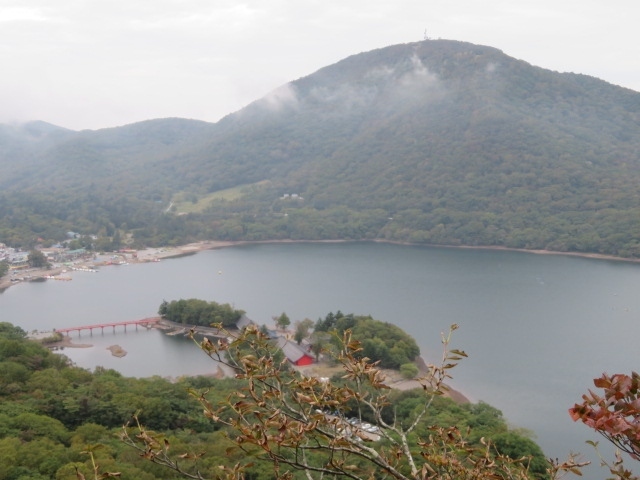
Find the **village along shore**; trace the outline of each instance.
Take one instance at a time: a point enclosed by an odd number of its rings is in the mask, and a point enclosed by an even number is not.
[[[71,261],[62,263],[53,263],[50,268],[30,268],[12,269],[4,276],[0,278],[0,292],[26,281],[35,281],[56,280],[70,281],[76,272],[97,272],[99,268],[107,266],[153,262],[169,258],[176,258],[197,253],[199,251],[226,247],[240,244],[236,242],[223,242],[211,241],[194,243],[176,247],[149,248],[141,250],[131,250],[125,249],[118,252],[108,253],[87,253]]]

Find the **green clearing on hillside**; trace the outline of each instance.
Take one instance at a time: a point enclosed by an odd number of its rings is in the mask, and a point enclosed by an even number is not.
[[[190,192],[180,192],[174,195],[171,201],[173,204],[172,210],[176,213],[203,213],[214,201],[232,201],[240,199],[258,188],[269,184],[270,180],[265,180],[254,183],[241,185],[231,188],[221,190],[199,197],[196,193]]]

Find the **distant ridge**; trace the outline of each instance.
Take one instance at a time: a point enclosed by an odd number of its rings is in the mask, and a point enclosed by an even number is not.
[[[34,219],[52,218],[62,228],[110,233],[121,228],[142,243],[155,244],[210,238],[226,240],[307,239],[375,239],[449,245],[479,245],[601,253],[634,257],[639,255],[640,195],[636,192],[640,179],[640,94],[581,74],[552,72],[510,57],[495,48],[448,40],[430,40],[359,53],[283,86],[215,124],[181,119],[162,119],[96,131],[70,132],[46,124],[9,135],[0,128],[0,207]],[[15,221],[0,220],[0,241],[16,235]],[[26,232],[36,233],[38,220],[19,227]],[[49,139],[34,144],[28,136]],[[170,204],[173,213],[163,214]]]

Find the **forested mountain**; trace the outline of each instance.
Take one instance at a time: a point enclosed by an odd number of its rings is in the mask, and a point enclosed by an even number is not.
[[[636,186],[640,180],[640,94],[588,76],[548,71],[512,58],[493,48],[446,40],[428,40],[358,54],[288,84],[215,124],[179,119],[154,120],[112,129],[74,132],[38,123],[39,128],[0,129],[0,241],[22,245],[36,238],[55,239],[65,230],[112,235],[116,229],[132,234],[139,243],[175,243],[204,238],[260,240],[271,239],[378,239],[452,245],[493,245],[640,256],[640,199]]]

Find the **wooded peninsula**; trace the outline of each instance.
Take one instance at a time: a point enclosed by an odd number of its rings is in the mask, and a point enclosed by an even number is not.
[[[234,392],[241,392],[247,385],[242,379],[201,377],[186,377],[173,381],[157,377],[143,379],[127,378],[115,371],[98,367],[94,372],[71,366],[63,355],[53,353],[38,343],[27,339],[24,330],[7,323],[0,323],[0,418],[0,470],[3,479],[32,478],[76,478],[76,470],[90,474],[94,460],[104,472],[120,472],[122,477],[145,480],[183,478],[174,471],[151,463],[120,439],[123,425],[131,424],[133,416],[147,428],[161,434],[176,452],[197,452],[197,469],[208,478],[214,478],[221,465],[231,467],[245,457],[242,452],[230,453],[231,443],[224,428],[201,415],[197,397],[187,392],[205,392],[210,405],[221,403]],[[498,451],[513,457],[531,456],[531,470],[537,478],[545,478],[546,461],[539,447],[522,433],[510,428],[500,412],[487,404],[459,404],[448,398],[437,397],[415,433],[425,436],[434,425],[446,426],[454,422],[460,429],[471,428],[469,442],[476,446],[490,437]],[[415,390],[389,391],[389,402],[395,407],[386,411],[387,421],[410,421],[414,409],[424,395],[422,387]],[[351,326],[365,337],[381,330],[370,330],[372,318],[337,313],[318,320],[317,327],[330,329]],[[246,472],[253,479],[273,479],[273,466],[268,462],[256,462]],[[359,416],[361,421],[375,423],[376,419],[345,405],[339,409],[345,417]],[[411,338],[403,335],[387,353],[397,353],[401,344],[412,345]],[[371,336],[369,352],[385,352],[384,345]],[[388,343],[389,332],[403,333],[387,323],[384,335]],[[333,381],[341,382],[339,373]],[[210,361],[203,353],[203,362]]]

